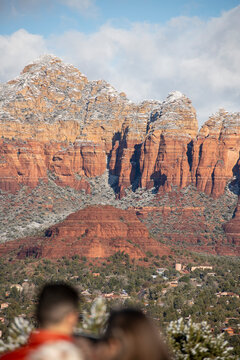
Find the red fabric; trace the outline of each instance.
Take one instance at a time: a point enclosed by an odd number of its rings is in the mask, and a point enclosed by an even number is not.
[[[37,330],[39,331],[34,331],[30,336],[27,344],[26,345],[11,352],[9,352],[5,354],[0,357],[1,360],[25,360],[29,353],[45,343],[49,342],[53,342],[62,340],[66,341],[73,342],[73,339],[69,336],[51,332],[46,330]]]

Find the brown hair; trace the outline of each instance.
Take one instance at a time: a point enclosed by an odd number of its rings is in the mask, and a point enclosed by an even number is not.
[[[133,309],[124,309],[122,310],[112,312],[108,321],[105,335],[105,339],[116,339],[120,341],[121,345],[121,349],[114,359],[115,360],[171,360],[166,346],[161,340],[159,332],[154,325],[152,321],[139,310]]]
[[[65,283],[51,283],[45,285],[42,289],[39,295],[37,308],[36,309],[36,317],[40,327],[46,327],[44,326],[55,324],[63,320],[66,315],[70,313],[78,310],[79,297],[77,292],[74,288],[69,285]]]

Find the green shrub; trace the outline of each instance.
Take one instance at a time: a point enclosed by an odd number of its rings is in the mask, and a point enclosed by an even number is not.
[[[208,359],[227,360],[234,359],[232,352],[233,348],[228,346],[228,342],[224,340],[223,334],[215,336],[212,332],[209,325],[205,322],[195,323],[190,320],[185,324],[183,318],[180,318],[179,320],[171,322],[167,329],[168,339],[177,360],[199,360]]]

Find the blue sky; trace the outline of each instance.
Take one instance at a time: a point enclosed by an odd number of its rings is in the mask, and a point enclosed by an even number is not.
[[[24,66],[42,54],[49,53],[59,56],[65,61],[73,64],[86,74],[89,79],[105,79],[120,91],[125,91],[128,97],[134,101],[140,101],[146,98],[163,100],[172,89],[182,91],[192,100],[201,123],[221,107],[231,111],[240,111],[240,23],[240,1],[236,0],[137,0],[22,0],[0,0],[0,83],[17,76]]]
[[[10,34],[18,29],[23,28],[32,33],[47,36],[53,33],[63,32],[69,30],[77,30],[86,33],[95,32],[100,26],[110,21],[112,25],[122,27],[127,27],[134,22],[145,22],[153,24],[164,24],[172,18],[182,16],[186,16],[190,17],[197,16],[203,19],[220,16],[223,11],[226,11],[240,4],[239,0],[134,0],[98,0],[94,1],[90,0],[52,0],[48,1],[42,0],[0,0],[1,19],[0,30],[0,34]]]

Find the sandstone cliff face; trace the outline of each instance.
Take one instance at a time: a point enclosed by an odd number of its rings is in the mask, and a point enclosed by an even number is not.
[[[239,157],[239,143],[240,115],[221,111],[204,124],[198,135],[196,113],[189,99],[178,92],[171,93],[165,101],[145,101],[137,105],[129,101],[123,93],[119,93],[104,81],[90,81],[73,66],[64,64],[60,59],[52,56],[45,56],[26,67],[20,76],[1,87],[0,106],[0,136],[10,139],[14,138],[29,141],[35,140],[41,142],[37,146],[41,147],[41,143],[55,142],[73,142],[77,141],[97,143],[108,156],[108,168],[115,181],[115,189],[122,197],[125,193],[125,189],[132,185],[134,189],[140,186],[148,189],[153,187],[162,191],[170,191],[173,185],[182,188],[192,182],[198,189],[216,197],[222,195],[227,182],[233,175],[233,169]],[[2,185],[2,189],[15,190],[19,188],[14,182],[33,186],[38,183],[37,178],[46,179],[46,172],[39,152],[39,164],[33,165],[39,169],[26,169],[32,162],[24,162],[25,172],[34,173],[35,181],[20,180],[13,171],[14,177],[8,181],[13,185]],[[59,184],[68,184],[78,188],[77,183],[69,178],[82,171],[75,167],[76,161],[69,161],[70,152],[62,152],[61,164],[68,167],[67,176],[60,174],[57,169],[60,160],[50,166],[59,176]],[[99,162],[92,162],[97,169],[91,168],[89,176],[95,176],[106,169],[106,163],[103,155]],[[7,168],[2,166],[2,184],[6,181]]]
[[[9,191],[13,193],[20,189],[20,185],[26,185],[32,188],[36,187],[40,181],[48,182],[48,171],[52,172],[56,179],[56,183],[63,186],[70,186],[79,190],[84,189],[90,193],[90,187],[86,180],[87,178],[101,175],[104,173],[106,165],[106,155],[104,149],[99,145],[94,144],[90,142],[77,142],[72,145],[65,143],[52,143],[47,144],[31,140],[27,141],[9,141],[0,140],[0,190]]]
[[[0,106],[0,135],[9,138],[27,139],[31,138],[43,141],[75,141],[76,139],[92,141],[104,145],[108,153],[112,147],[112,139],[115,133],[120,132],[124,121],[130,115],[137,112],[138,107],[127,99],[125,93],[118,93],[114,88],[104,81],[90,81],[78,70],[71,65],[66,65],[58,58],[51,56],[45,56],[26,67],[19,77],[3,85],[1,89]]]
[[[0,142],[0,155],[1,153],[0,172],[1,175],[0,180],[0,189],[6,191],[15,192],[20,189],[20,185],[26,185],[30,187],[35,187],[38,183],[39,179],[40,180],[46,181],[47,177],[47,171],[45,159],[44,148],[38,142],[30,141],[26,143],[21,142],[9,143],[2,140]]]
[[[139,174],[139,165],[140,145],[144,140],[149,122],[161,105],[160,101],[145,101],[138,105],[131,102],[127,99],[124,93],[119,93],[104,81],[90,81],[73,66],[63,64],[60,59],[50,56],[46,56],[27,66],[19,77],[7,84],[3,85],[0,100],[0,136],[7,139],[34,140],[47,143],[51,141],[60,142],[90,141],[103,147],[109,156],[109,166],[110,174],[118,177],[117,183],[120,194],[134,182]],[[104,160],[99,166],[107,168]]]
[[[172,185],[182,188],[190,183],[190,170],[188,154],[188,147],[194,137],[196,136],[198,128],[195,109],[192,106],[191,101],[179,92],[176,92],[169,95],[166,101],[162,105],[159,111],[154,114],[152,120],[149,125],[149,131],[141,149],[140,165],[141,179],[140,183],[142,187],[150,188],[154,187],[163,189],[167,191],[171,190]]]
[[[231,181],[229,189],[234,193],[232,185],[239,179],[240,113],[230,114],[222,110],[210,118],[198,132],[196,113],[189,99],[179,92],[170,93],[165,101],[144,101],[139,104],[135,104],[127,99],[125,93],[119,93],[105,81],[90,81],[78,70],[72,66],[64,64],[60,59],[50,56],[44,57],[27,66],[19,77],[0,87],[0,191],[2,204],[10,191],[16,198],[10,203],[13,208],[19,201],[18,192],[25,187],[29,193],[40,184],[49,185],[48,189],[52,189],[52,178],[57,186],[55,200],[58,196],[66,198],[63,189],[75,189],[76,204],[80,198],[80,190],[91,193],[91,181],[98,183],[97,176],[106,176],[106,192],[111,192],[110,196],[104,195],[104,199],[114,198],[109,183],[113,188],[118,198],[122,199],[130,186],[132,192],[139,188],[152,189],[160,196],[194,185],[198,190],[217,200],[226,193],[226,184]],[[188,237],[185,222],[182,229],[179,225],[179,231],[185,232],[184,243],[189,239],[191,244],[200,241],[202,247],[207,246],[203,237],[194,236],[194,225]],[[236,229],[238,216],[226,227],[229,243],[237,241],[237,230],[233,240],[229,226],[233,224]],[[163,210],[167,215],[161,214],[166,227],[172,214],[165,205]],[[190,215],[185,208],[182,212],[186,215],[177,214],[179,222]],[[118,237],[122,249],[132,247]],[[127,228],[122,224],[118,233],[126,234]],[[105,203],[100,193],[95,203]],[[173,242],[179,242],[179,235],[172,235]],[[212,251],[224,251],[219,244]],[[83,201],[85,206],[89,204],[87,194]],[[96,248],[101,248],[92,237],[91,240]],[[51,190],[47,190],[46,199],[51,198]],[[202,221],[196,229],[206,228]],[[135,256],[140,256],[139,248],[135,248]],[[45,249],[46,242],[41,239],[36,241],[45,244],[41,249]],[[129,200],[128,206],[135,206],[134,201]],[[75,204],[71,211],[75,211],[80,208]],[[108,216],[106,211],[101,216]],[[228,213],[224,221],[229,219]],[[146,240],[146,236],[139,233]],[[105,246],[103,253],[107,253]],[[90,250],[86,250],[91,257]]]
[[[145,138],[149,122],[152,116],[159,108],[161,104],[159,101],[144,101],[137,107],[136,111],[129,115],[125,120],[122,126],[121,133],[119,133],[116,140],[114,141],[112,150],[110,154],[109,168],[110,174],[118,177],[117,190],[121,196],[125,194],[124,190],[130,186],[137,187],[139,182],[140,171],[139,162],[141,146]]]
[[[156,255],[163,255],[170,254],[170,250],[168,246],[159,243],[155,240],[149,237],[147,228],[139,220],[134,209],[127,210],[117,209],[111,206],[103,206],[101,207],[89,207],[70,215],[61,223],[46,230],[45,237],[39,238],[25,239],[0,245],[0,254],[9,253],[10,250],[16,253],[18,258],[22,258],[30,256],[56,259],[64,256],[71,257],[76,254],[90,258],[94,258],[98,257],[103,258],[108,257],[118,251],[123,251],[128,254],[132,258],[140,258],[145,256],[147,251],[151,251]]]
[[[215,197],[218,197],[224,193],[224,189],[229,179],[236,175],[236,166],[239,159],[240,143],[240,113],[230,114],[223,110],[221,110],[209,119],[202,127],[197,138],[193,143],[192,168],[191,173],[193,182],[197,187],[197,189]]]

